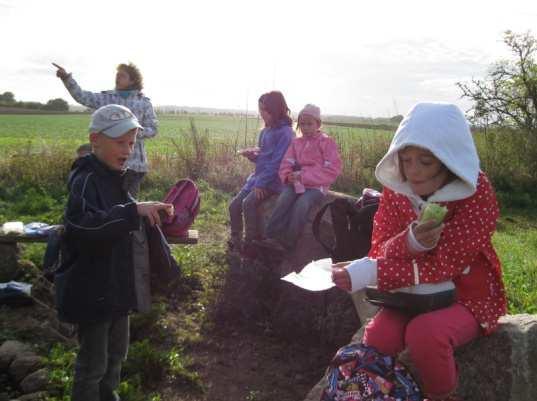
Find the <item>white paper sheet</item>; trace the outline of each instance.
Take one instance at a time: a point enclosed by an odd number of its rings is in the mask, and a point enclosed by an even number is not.
[[[301,288],[311,291],[321,291],[329,289],[335,286],[332,280],[332,262],[331,258],[327,258],[313,261],[307,265],[298,273],[292,272],[280,279],[291,283]]]

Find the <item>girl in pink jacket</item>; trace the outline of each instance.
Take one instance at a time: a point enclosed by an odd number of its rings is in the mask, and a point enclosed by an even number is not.
[[[282,160],[279,171],[280,178],[285,187],[278,199],[272,215],[267,223],[266,230],[266,238],[259,244],[279,251],[292,250],[307,220],[308,214],[313,206],[321,202],[330,186],[341,172],[342,165],[337,145],[333,139],[320,130],[321,125],[320,108],[309,103],[300,112],[298,118],[298,127],[302,135],[293,140]]]

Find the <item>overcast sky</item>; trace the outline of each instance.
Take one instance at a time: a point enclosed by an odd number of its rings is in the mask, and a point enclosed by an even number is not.
[[[177,105],[245,109],[255,110],[258,96],[267,91],[277,89],[283,92],[292,110],[296,111],[309,102],[319,104],[324,114],[344,114],[366,116],[388,116],[406,112],[415,101],[436,100],[456,102],[465,109],[469,104],[462,101],[454,83],[484,76],[491,63],[508,55],[502,41],[503,33],[507,28],[520,33],[531,29],[536,35],[537,1],[454,0],[446,1],[280,0],[161,1],[71,0],[0,0],[0,35],[2,39],[0,69],[0,92],[13,91],[18,100],[46,101],[59,96],[74,103],[56,76],[51,61],[63,65],[77,80],[84,89],[98,91],[114,87],[115,66],[121,62],[132,61],[140,67],[144,76],[146,93],[156,105]]]

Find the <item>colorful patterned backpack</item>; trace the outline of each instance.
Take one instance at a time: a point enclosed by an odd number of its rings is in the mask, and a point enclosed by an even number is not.
[[[339,349],[334,358],[328,371],[328,385],[323,392],[321,401],[422,401],[422,396],[418,385],[406,368],[393,357],[382,355],[372,347],[361,344],[350,344]]]

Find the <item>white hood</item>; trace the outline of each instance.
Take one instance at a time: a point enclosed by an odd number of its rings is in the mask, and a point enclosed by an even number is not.
[[[461,110],[453,104],[441,103],[418,103],[413,107],[400,124],[394,136],[388,151],[378,164],[375,173],[376,177],[381,184],[397,192],[416,198],[408,183],[404,181],[400,173],[398,151],[410,145],[418,146],[429,150],[458,178],[440,189],[429,197],[428,201],[452,201],[466,198],[474,194],[476,190],[479,171],[479,160],[473,139],[467,122]]]

